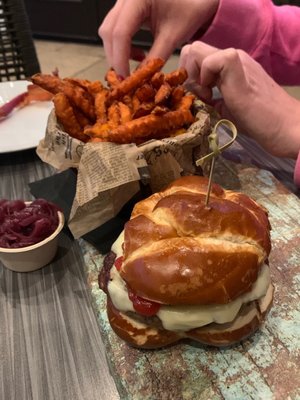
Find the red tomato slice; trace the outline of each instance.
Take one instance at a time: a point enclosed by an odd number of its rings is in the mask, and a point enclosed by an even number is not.
[[[120,271],[123,261],[123,256],[121,256],[117,258],[116,259],[114,263],[115,266],[118,271]]]
[[[129,299],[130,299],[136,312],[142,315],[147,316],[151,316],[156,315],[160,308],[160,304],[158,303],[147,300],[135,294],[129,286],[127,285]],[[123,263],[123,256],[121,256],[115,259],[114,265],[119,272],[121,268]]]
[[[133,306],[136,312],[145,316],[151,316],[156,315],[160,308],[160,304],[149,300],[147,300],[137,295],[127,286],[129,299],[133,302]]]

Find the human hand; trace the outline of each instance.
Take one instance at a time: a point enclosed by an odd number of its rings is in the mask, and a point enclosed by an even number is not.
[[[138,61],[141,61],[142,54],[131,48],[131,40],[133,36],[142,26],[146,26],[151,30],[154,41],[147,58],[160,58],[167,60],[177,46],[179,46],[191,39],[195,33],[212,19],[218,8],[219,0],[141,0],[137,1],[133,0],[118,0],[113,8],[108,14],[99,28],[99,34],[102,39],[107,58],[110,66],[114,68],[119,75],[126,76],[129,74],[129,61],[130,55],[138,55]]]
[[[232,120],[237,126],[240,131],[252,137],[274,156],[296,158],[300,149],[300,102],[286,93],[264,70],[259,64],[243,51],[234,49],[219,50],[215,48],[198,41],[183,47],[180,58],[180,67],[185,67],[188,73],[187,87],[205,101],[212,102],[212,88],[217,86],[223,97],[216,104],[216,108],[223,117]]]

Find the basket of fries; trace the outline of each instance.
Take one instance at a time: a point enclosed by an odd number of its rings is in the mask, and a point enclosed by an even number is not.
[[[204,104],[185,90],[183,84],[187,77],[185,69],[179,69],[169,73],[162,72],[164,61],[160,59],[153,59],[140,66],[125,79],[120,79],[113,70],[109,70],[105,77],[105,83],[75,78],[61,78],[55,75],[37,74],[31,78],[32,82],[53,94],[54,108],[49,116],[45,137],[41,141],[37,149],[37,153],[41,159],[59,170],[74,168],[78,170],[76,192],[68,224],[73,236],[77,238],[98,227],[115,216],[120,210],[140,189],[141,185],[149,185],[152,192],[156,192],[169,183],[182,175],[195,174],[202,174],[203,170],[196,166],[195,161],[208,152],[207,137],[212,130],[210,114]]]

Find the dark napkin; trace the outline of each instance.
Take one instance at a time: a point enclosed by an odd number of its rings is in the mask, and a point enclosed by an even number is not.
[[[76,190],[77,172],[75,169],[70,169],[38,181],[33,182],[29,184],[31,194],[36,198],[43,198],[56,204],[61,208],[65,216],[66,220],[68,220]],[[146,197],[150,194],[147,187],[143,187],[129,202],[128,201],[117,215],[99,227],[89,232],[81,237],[84,239],[95,247],[103,254],[107,253],[123,229],[125,223],[130,217],[134,204],[138,201]]]

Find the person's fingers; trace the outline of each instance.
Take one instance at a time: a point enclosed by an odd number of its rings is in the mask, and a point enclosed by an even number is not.
[[[186,69],[188,74],[188,77],[185,83],[185,87],[189,90],[196,94],[199,98],[209,103],[210,103],[213,95],[212,88],[211,86],[202,85],[201,78],[201,68],[203,60],[209,55],[217,51],[217,49],[211,46],[205,44],[201,42],[194,42],[193,44],[184,46],[181,51],[179,63],[179,66]]]
[[[182,68],[186,68],[187,59],[188,59],[189,52],[191,45],[186,45],[184,46],[183,46],[180,53],[179,62],[179,67]]]
[[[232,83],[233,87],[238,87],[240,83],[241,85],[245,85],[245,75],[243,65],[240,58],[240,54],[238,50],[232,49],[227,49],[225,50],[220,50],[217,52],[213,53],[204,59],[202,63],[200,76],[201,84],[205,86],[217,85],[222,92],[223,83],[227,86]]]
[[[164,27],[159,34],[157,34],[155,38],[147,56],[147,59],[154,58],[162,58],[163,60],[167,60],[171,55],[176,47],[177,43],[176,43],[171,39],[173,34],[169,32],[169,28]]]
[[[103,40],[105,49],[108,53],[107,55],[111,67],[113,67],[118,74],[125,77],[129,74],[129,60],[131,52],[131,40],[133,36],[138,30],[146,18],[147,14],[148,3],[141,0],[137,3],[132,1],[130,3],[119,0],[108,19],[104,21],[99,30],[99,33]]]
[[[197,41],[192,44],[184,46],[181,51],[179,65],[187,70],[188,76],[188,80],[197,82],[202,84],[202,80],[200,83],[201,74],[200,73],[202,68],[202,64],[205,59],[212,54],[218,52],[218,49],[214,47],[199,41]]]
[[[122,1],[117,1],[116,5],[109,12],[100,26],[98,30],[98,34],[99,36],[102,40],[104,49],[109,66],[111,66],[113,62],[113,37],[112,39],[113,28],[115,25],[118,18],[119,11],[122,5]]]
[[[190,82],[192,81],[185,83],[184,86],[186,90],[193,93],[200,99],[208,104],[212,104],[213,93],[212,89],[207,87],[203,87],[196,82]]]
[[[213,47],[198,41],[190,45],[184,46],[181,53],[180,60],[180,65],[187,69],[188,78],[185,84],[189,86],[198,96],[210,102],[212,94],[211,89],[217,86],[222,93],[226,90],[226,96],[227,102],[236,96],[236,90],[247,90],[247,79],[245,75],[245,67],[246,61],[243,52],[235,49],[219,50]]]

